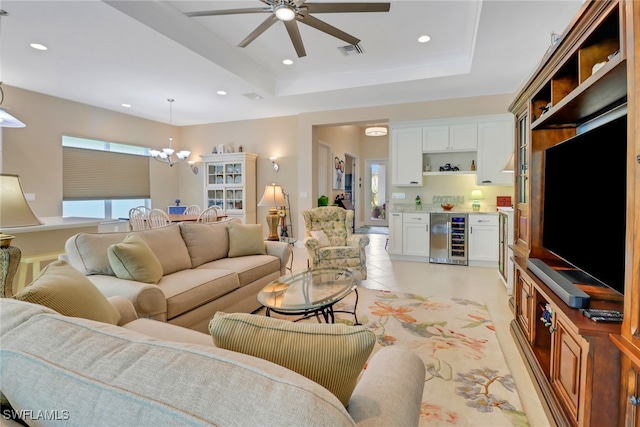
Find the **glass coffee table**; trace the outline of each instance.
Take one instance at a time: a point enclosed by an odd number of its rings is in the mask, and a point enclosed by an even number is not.
[[[323,267],[296,271],[283,276],[266,286],[259,292],[257,297],[259,302],[266,307],[266,315],[269,316],[272,311],[279,314],[288,315],[296,315],[303,316],[293,321],[316,317],[320,323],[320,315],[322,315],[326,323],[335,323],[335,312],[345,312],[354,315],[355,324],[359,324],[357,318],[356,311],[358,299],[357,287],[361,280],[361,274],[356,270],[340,267]],[[334,310],[333,306],[353,291],[357,294],[353,311]]]

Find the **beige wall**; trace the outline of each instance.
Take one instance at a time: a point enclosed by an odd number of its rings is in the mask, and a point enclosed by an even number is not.
[[[2,173],[18,174],[25,192],[35,194],[36,200],[30,204],[37,216],[62,216],[62,152],[61,139],[64,134],[102,140],[158,148],[167,147],[169,135],[174,137],[174,148],[181,148],[177,128],[168,125],[33,92],[7,86],[3,86],[6,100],[11,100],[10,107],[13,114],[26,124],[25,128],[2,128]],[[180,181],[178,177],[178,167],[171,168],[157,162],[152,162],[150,170],[151,176],[151,191],[154,207],[162,207],[172,203],[180,194]]]
[[[314,147],[321,138],[323,126],[338,126],[368,123],[379,123],[502,113],[506,112],[513,95],[502,95],[309,113],[286,117],[190,126],[180,128],[78,103],[3,85],[7,107],[17,117],[27,124],[27,128],[17,129],[2,128],[2,172],[19,174],[25,191],[37,194],[32,206],[38,216],[61,216],[62,184],[62,164],[61,135],[67,134],[157,148],[166,146],[169,136],[173,136],[175,147],[192,151],[192,160],[199,160],[199,154],[207,154],[219,143],[230,144],[237,148],[242,144],[245,150],[259,154],[257,165],[257,192],[259,198],[265,185],[274,182],[281,184],[290,195],[293,214],[294,233],[302,236],[300,211],[315,206],[318,197],[315,166],[313,159]],[[152,202],[155,207],[163,208],[179,198],[185,203],[203,204],[204,171],[195,176],[186,164],[171,167],[155,162],[151,162]],[[380,158],[380,145],[371,153],[360,150],[360,174],[366,158]],[[270,156],[278,156],[281,169],[277,174],[271,168]],[[264,223],[267,208],[258,208],[258,221]],[[366,144],[371,138],[360,136],[357,144]]]

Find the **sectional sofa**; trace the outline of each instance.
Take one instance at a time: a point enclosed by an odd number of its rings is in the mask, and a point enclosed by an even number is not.
[[[19,425],[9,419],[18,416],[28,425],[175,426],[361,426],[418,426],[425,373],[424,364],[416,354],[403,348],[385,347],[371,358],[362,372],[362,365],[369,352],[360,360],[346,406],[334,393],[304,375],[264,359],[214,346],[211,335],[148,319],[138,319],[132,304],[123,297],[113,297],[108,300],[118,311],[113,324],[76,317],[68,317],[41,305],[10,299],[0,299],[0,389],[3,395],[2,425]],[[373,334],[365,328],[336,324],[302,324],[248,314],[239,314],[269,322],[283,322],[293,335],[306,327],[321,328],[333,334],[328,341],[348,339],[348,335]],[[315,360],[314,364],[322,363],[325,358],[313,359],[320,349],[308,335],[305,340],[307,355],[297,354],[303,361]],[[337,341],[331,352],[344,352],[344,341]],[[326,361],[334,368],[339,368],[354,358],[348,357],[341,363]],[[259,332],[248,340],[254,344],[263,334]],[[68,298],[58,298],[61,305],[67,306]],[[280,345],[265,337],[268,345]],[[339,381],[342,375],[333,375]]]
[[[120,295],[130,300],[140,317],[163,321],[207,333],[208,323],[217,311],[238,312],[252,312],[260,307],[256,295],[265,285],[285,274],[292,252],[287,243],[264,240],[261,224],[241,224],[238,219],[207,224],[185,222],[154,229],[131,232],[99,233],[80,233],[67,240],[62,258],[82,273],[108,297]]]

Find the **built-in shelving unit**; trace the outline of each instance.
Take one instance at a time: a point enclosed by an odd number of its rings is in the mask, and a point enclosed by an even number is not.
[[[514,318],[511,329],[543,397],[549,413],[558,426],[640,426],[640,341],[637,336],[640,325],[640,276],[637,265],[640,255],[640,235],[634,232],[640,224],[640,186],[637,169],[640,162],[640,100],[637,96],[640,80],[640,64],[635,55],[640,49],[640,2],[616,0],[586,1],[570,26],[546,55],[509,108],[516,117],[516,157],[513,253],[514,269]],[[628,114],[628,163],[616,167],[627,167],[627,204],[627,242],[624,302],[620,296],[584,288],[591,298],[591,308],[624,310],[624,324],[599,323],[593,322],[571,307],[528,266],[527,258],[541,258],[556,270],[568,267],[542,246],[544,191],[544,151],[577,134],[577,127],[605,113],[612,112],[625,103]],[[567,206],[567,215],[577,214],[572,206]],[[607,141],[602,141],[602,149],[607,150]]]

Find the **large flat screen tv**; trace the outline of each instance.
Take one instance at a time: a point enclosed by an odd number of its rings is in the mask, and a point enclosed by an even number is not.
[[[619,293],[624,294],[625,261],[626,206],[627,117],[625,114],[545,150],[544,167],[543,231],[542,243],[545,248],[578,270],[565,272],[573,282],[608,287]]]

